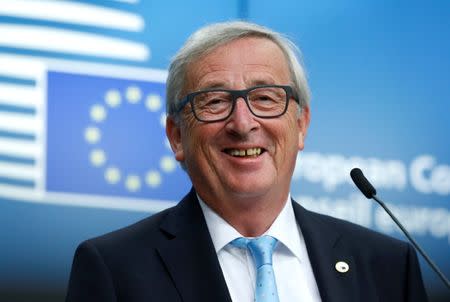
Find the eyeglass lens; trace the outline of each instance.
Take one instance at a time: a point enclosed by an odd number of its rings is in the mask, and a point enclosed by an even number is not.
[[[194,112],[199,119],[206,121],[218,120],[228,117],[233,109],[234,100],[239,97],[239,96],[230,91],[223,91],[217,90],[213,91],[202,92],[194,96],[192,104]],[[246,100],[250,110],[253,114],[259,117],[272,117],[277,116],[283,113],[287,104],[287,95],[285,90],[281,87],[259,87],[248,91]]]

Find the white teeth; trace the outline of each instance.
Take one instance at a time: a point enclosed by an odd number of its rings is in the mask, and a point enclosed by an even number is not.
[[[229,154],[233,156],[238,156],[242,157],[247,156],[256,156],[261,154],[261,148],[248,148],[250,149],[243,150],[233,149],[228,151]]]
[[[230,155],[235,156],[239,156],[239,150],[230,150],[229,153]]]

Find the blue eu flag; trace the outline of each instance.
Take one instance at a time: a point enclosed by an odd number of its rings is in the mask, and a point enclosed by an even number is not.
[[[142,78],[138,80],[126,76],[116,77],[57,71],[49,71],[47,79],[47,130],[46,191],[56,192],[93,195],[98,196],[113,196],[165,200],[178,200],[188,190],[190,185],[186,175],[174,158],[165,134],[165,82]]]

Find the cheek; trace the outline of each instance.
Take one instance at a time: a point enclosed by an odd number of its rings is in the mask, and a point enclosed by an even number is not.
[[[287,131],[290,133],[288,141],[289,140],[288,144],[294,148],[295,148],[296,152],[303,150],[304,144],[305,132],[304,128],[305,126],[303,121],[303,117],[298,111],[296,107],[295,110],[288,111],[287,113],[289,121],[289,125]]]
[[[183,117],[184,123],[183,123],[186,129],[190,129],[194,128],[197,122],[196,118],[195,117],[191,111],[186,109],[186,110]]]
[[[196,158],[204,156],[203,154],[205,146],[207,146],[208,132],[204,125],[199,123],[192,115],[187,115],[182,126],[182,134],[181,138],[183,147],[183,153],[182,155],[185,161],[199,161]]]
[[[278,162],[278,165],[285,166],[289,166],[291,162],[291,158],[296,157],[298,150],[299,141],[298,140],[298,129],[294,123],[290,122],[284,125],[284,127],[280,127],[277,129],[278,131],[272,133],[274,139],[275,145],[275,151],[277,155],[273,158]]]
[[[297,113],[290,112],[288,126],[286,130],[289,134],[289,136],[288,134],[289,140],[288,144],[294,148],[298,149],[302,143],[303,141],[303,136],[300,123],[299,118]]]
[[[179,161],[185,161],[189,155],[190,154],[191,154],[193,135],[192,136],[193,122],[192,118],[190,115],[186,115],[182,117],[182,121],[180,127],[180,147],[176,150],[175,154],[175,158]]]

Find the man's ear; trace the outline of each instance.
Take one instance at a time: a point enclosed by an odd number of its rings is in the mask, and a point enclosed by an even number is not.
[[[183,147],[181,139],[181,132],[179,124],[175,121],[173,117],[169,116],[166,119],[166,135],[170,143],[172,149],[174,153],[176,160],[180,162],[184,161],[184,154]]]
[[[304,149],[304,144],[306,137],[310,121],[310,110],[309,106],[304,106],[306,107],[302,108],[297,120],[299,133],[299,143],[298,148],[300,151]]]

